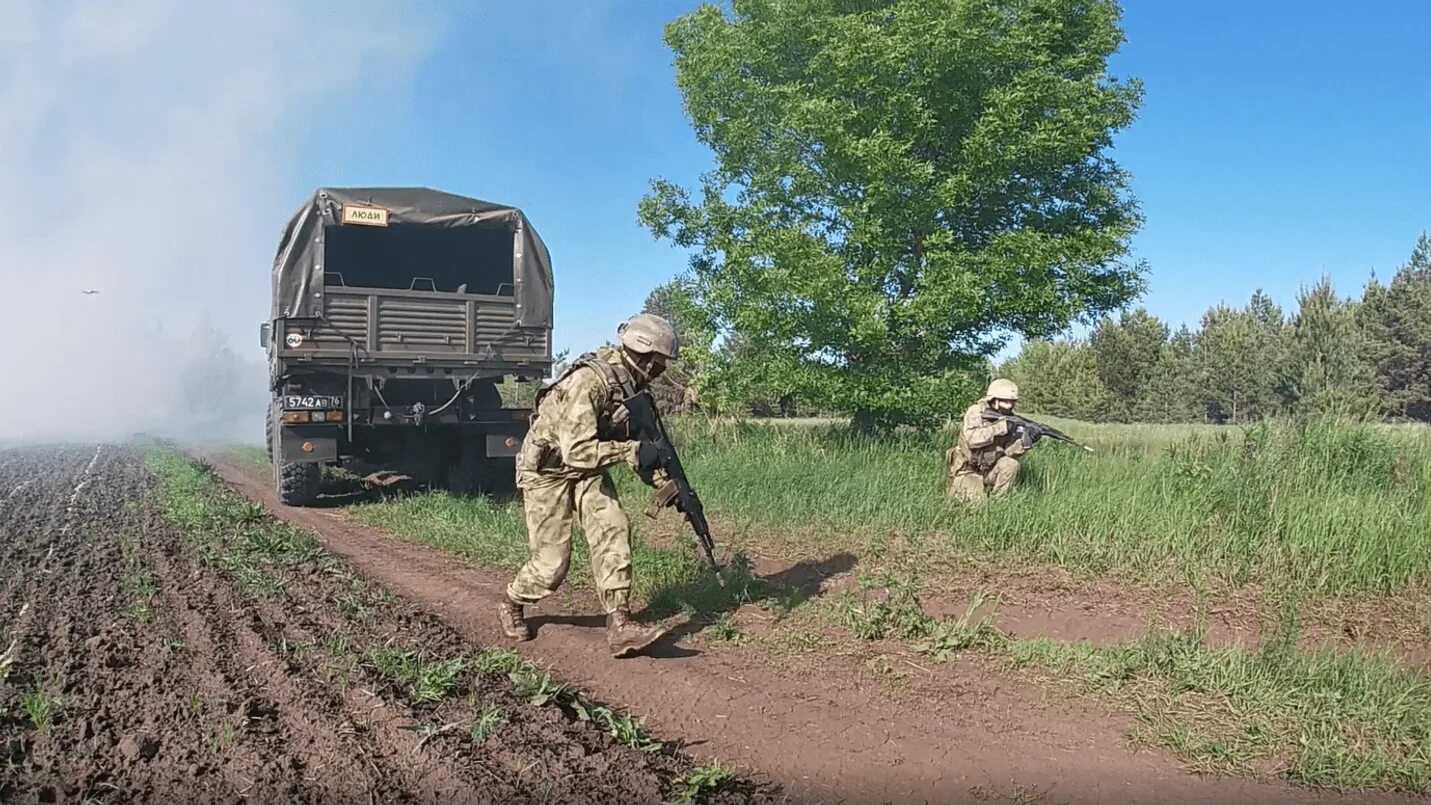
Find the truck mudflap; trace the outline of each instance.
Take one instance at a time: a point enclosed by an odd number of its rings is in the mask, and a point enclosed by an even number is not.
[[[283,463],[307,463],[330,462],[337,460],[340,431],[332,427],[312,426],[283,426],[280,430],[280,453]]]

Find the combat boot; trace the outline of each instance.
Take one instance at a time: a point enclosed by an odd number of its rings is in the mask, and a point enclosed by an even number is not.
[[[502,629],[506,636],[516,641],[526,641],[531,639],[532,635],[529,627],[525,620],[522,605],[505,597],[498,605],[498,618]]]
[[[661,625],[643,626],[631,620],[629,612],[625,609],[617,609],[607,616],[607,638],[613,657],[620,658],[631,656],[647,647],[667,632],[669,627]]]

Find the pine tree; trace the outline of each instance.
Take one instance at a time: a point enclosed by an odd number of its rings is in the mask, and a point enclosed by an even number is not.
[[[1259,289],[1243,309],[1235,310],[1221,304],[1212,308],[1203,317],[1202,330],[1198,337],[1198,362],[1204,387],[1203,397],[1210,417],[1213,421],[1248,422],[1276,413],[1280,409],[1285,392],[1287,333],[1281,310]]]
[[[1135,421],[1166,423],[1205,421],[1207,412],[1202,401],[1196,350],[1197,335],[1183,324],[1171,337],[1159,355],[1159,359],[1134,410]]]
[[[1300,412],[1334,411],[1360,416],[1369,415],[1375,407],[1372,378],[1353,304],[1337,297],[1329,278],[1323,277],[1314,287],[1302,289],[1298,297],[1299,310],[1292,320],[1287,376],[1290,407]]]
[[[1140,399],[1145,395],[1148,384],[1158,369],[1168,336],[1168,327],[1142,307],[1132,313],[1124,311],[1116,324],[1110,317],[1101,321],[1090,338],[1090,347],[1093,351],[1099,378],[1109,393],[1109,414],[1111,418],[1124,421],[1132,419]]]
[[[1431,422],[1431,238],[1423,232],[1408,262],[1397,271],[1389,285],[1384,287],[1373,280],[1366,289],[1358,316],[1366,342],[1365,348],[1381,398],[1382,412],[1392,416]]]

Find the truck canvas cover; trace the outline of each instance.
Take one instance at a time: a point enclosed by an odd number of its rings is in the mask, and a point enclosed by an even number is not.
[[[273,266],[273,317],[278,318],[316,318],[324,315],[325,232],[332,227],[427,227],[443,229],[473,228],[512,233],[512,290],[517,326],[551,328],[553,280],[548,250],[520,208],[424,188],[323,188],[316,191],[286,225]]]

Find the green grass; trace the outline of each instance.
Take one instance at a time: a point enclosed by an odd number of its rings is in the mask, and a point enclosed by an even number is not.
[[[628,472],[621,469],[619,483],[623,501],[639,501],[639,506],[626,503],[633,526],[632,552],[635,596],[649,605],[653,615],[662,616],[678,612],[718,614],[749,602],[761,602],[777,609],[788,609],[800,603],[789,592],[764,583],[752,575],[748,558],[734,555],[719,579],[706,568],[695,551],[693,538],[685,538],[674,548],[655,546],[642,539],[645,497],[651,493]],[[348,510],[356,521],[384,529],[403,539],[424,543],[474,562],[515,571],[528,559],[527,541],[520,503],[495,501],[484,497],[463,498],[440,491],[386,502],[362,504]],[[591,589],[590,559],[578,528],[566,586],[582,589]],[[677,518],[675,512],[663,512],[662,517]]]
[[[1018,492],[975,511],[946,500],[942,456],[953,434],[863,439],[815,422],[795,427],[677,419],[675,440],[723,543],[734,543],[766,556],[818,560],[844,553],[894,572],[865,577],[861,588],[814,609],[864,640],[899,640],[936,662],[974,651],[1101,697],[1138,718],[1142,738],[1169,747],[1199,769],[1240,772],[1276,766],[1306,784],[1431,790],[1431,681],[1388,656],[1363,652],[1299,651],[1295,614],[1304,600],[1338,595],[1392,594],[1426,578],[1431,561],[1431,438],[1426,430],[1321,420],[1238,427],[1055,424],[1098,449],[1089,455],[1049,441],[1030,454]],[[1199,587],[1215,582],[1261,584],[1275,623],[1260,651],[1209,645],[1199,634],[1158,632],[1110,647],[1012,638],[975,616],[978,600],[962,618],[925,617],[910,567],[930,578],[970,560],[1060,566],[1076,572]],[[622,469],[616,479],[636,531],[633,544],[637,591],[658,610],[708,612],[712,638],[739,639],[730,612],[749,600],[790,610],[802,601],[737,567],[724,588],[701,570],[687,539],[674,549],[652,546],[640,510],[649,492]],[[515,569],[527,558],[519,505],[435,494],[358,507],[356,518],[485,564]],[[537,671],[495,656],[475,662],[496,664],[529,698],[561,702],[565,694]],[[578,536],[570,582],[589,586],[586,555]]]
[[[1071,434],[1095,444],[1093,455],[1045,441],[1029,456],[1020,489],[1008,499],[974,512],[945,499],[942,452],[954,439],[907,436],[881,441],[855,439],[829,429],[714,424],[686,421],[679,435],[685,461],[711,513],[732,531],[762,542],[761,552],[808,557],[844,550],[855,553],[898,552],[917,561],[955,563],[974,557],[1058,565],[1087,574],[1272,583],[1318,594],[1396,591],[1431,568],[1431,439],[1423,433],[1331,422],[1286,423],[1242,429],[1181,426],[1167,430],[1178,437],[1127,441],[1132,426],[1067,426]]]
[[[1007,650],[1011,662],[1020,666],[1034,665],[1076,680],[1083,689],[1108,696],[1134,714],[1146,727],[1149,737],[1192,761],[1196,769],[1248,773],[1261,761],[1281,757],[1291,780],[1307,784],[1342,787],[1392,788],[1421,792],[1431,790],[1431,681],[1404,668],[1386,656],[1361,652],[1339,653],[1329,649],[1308,653],[1270,649],[1259,652],[1207,645],[1198,634],[1157,631],[1137,641],[1109,647],[1059,643],[1044,639],[1012,643]]]
[[[639,719],[592,701],[516,653],[505,649],[487,649],[472,657],[443,658],[417,648],[391,643],[371,647],[354,657],[347,637],[334,633],[321,644],[313,641],[290,643],[281,635],[272,649],[287,660],[303,665],[321,648],[351,663],[335,670],[341,679],[360,664],[398,690],[415,706],[436,705],[466,690],[471,706],[482,708],[465,727],[473,743],[483,743],[506,722],[508,715],[493,703],[482,704],[470,684],[471,674],[500,676],[510,683],[514,692],[534,706],[553,705],[609,733],[618,742],[636,751],[657,752],[667,747],[646,733]],[[225,489],[202,467],[163,447],[145,447],[146,464],[161,480],[150,500],[169,520],[184,529],[201,558],[230,572],[240,587],[252,595],[267,595],[270,588],[246,583],[244,573],[253,572],[282,594],[271,573],[282,568],[303,564],[348,581],[356,616],[394,601],[387,591],[372,590],[365,604],[357,594],[366,591],[366,584],[321,550],[309,534],[274,521],[264,511]],[[21,700],[38,727],[46,729],[61,701],[42,687]],[[729,596],[748,595],[754,583],[744,565],[732,572]],[[422,724],[413,727],[426,741],[461,726]],[[214,746],[232,746],[232,726],[226,726],[224,735],[215,737]],[[334,682],[333,668],[325,668],[323,674]],[[197,711],[196,699],[189,706]]]
[[[146,466],[164,481],[155,494],[156,505],[163,515],[182,529],[203,561],[230,574],[244,593],[257,597],[279,597],[281,589],[276,577],[266,569],[310,565],[329,570],[337,563],[326,554],[313,536],[297,528],[271,521],[263,507],[221,489],[204,468],[167,448],[152,446],[144,448]]]
[[[473,744],[482,744],[506,722],[506,714],[496,705],[486,704],[470,728],[469,736]]]
[[[418,651],[396,649],[388,646],[371,648],[366,655],[366,661],[375,672],[406,691],[409,698],[416,703],[430,703],[442,701],[455,689],[467,667],[467,661],[460,659],[441,659],[431,658]]]
[[[1394,656],[1360,651],[1298,651],[1295,620],[1271,631],[1258,650],[1212,646],[1196,632],[1155,630],[1141,638],[1112,645],[1012,638],[996,629],[988,618],[975,622],[971,617],[982,601],[976,600],[963,618],[936,619],[924,615],[916,581],[886,574],[869,578],[827,608],[859,638],[901,640],[934,661],[947,661],[964,652],[976,652],[1104,699],[1134,716],[1141,726],[1137,737],[1173,750],[1196,770],[1246,774],[1279,760],[1289,780],[1317,786],[1431,791],[1431,679],[1404,666]]]
[[[46,680],[33,689],[20,695],[21,707],[34,727],[40,731],[47,731],[53,723],[56,716],[63,707],[63,700],[59,694],[60,684],[54,680]]]
[[[707,765],[699,767],[686,774],[681,781],[685,788],[679,801],[683,803],[693,803],[720,790],[735,775],[731,769],[722,765],[718,760]]]
[[[241,464],[251,471],[265,475],[271,472],[271,468],[265,448],[248,445],[235,445],[225,448],[227,452]]]

